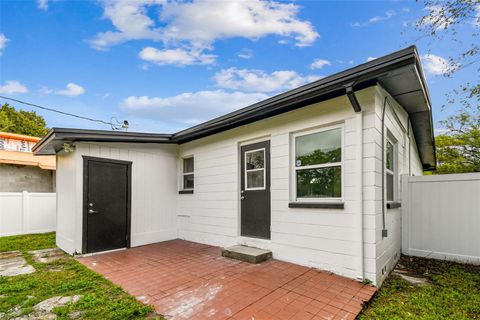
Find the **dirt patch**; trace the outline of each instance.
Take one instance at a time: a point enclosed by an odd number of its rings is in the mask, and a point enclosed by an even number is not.
[[[68,303],[75,303],[82,297],[79,295],[75,295],[73,296],[68,296],[66,297],[58,296],[47,299],[39,303],[33,307],[34,311],[26,315],[20,316],[22,310],[18,306],[12,309],[5,315],[14,320],[52,320],[58,318],[52,311],[55,307],[59,307],[64,305]]]
[[[20,251],[11,251],[7,252],[0,253],[0,276],[15,276],[19,275],[28,274],[35,272],[35,268],[27,263]]]
[[[408,274],[416,276],[422,276],[426,277],[432,274],[443,274],[448,269],[453,267],[469,273],[480,273],[480,265],[466,264],[462,264],[455,262],[432,259],[423,258],[406,256],[402,256],[398,264],[397,265],[397,269],[403,269],[408,270]]]
[[[65,253],[61,250],[58,248],[51,248],[49,249],[45,249],[39,250],[29,251],[30,254],[32,254],[34,261],[38,263],[49,263],[67,257]]]

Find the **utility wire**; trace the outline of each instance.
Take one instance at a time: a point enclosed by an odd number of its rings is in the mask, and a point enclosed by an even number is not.
[[[111,122],[108,122],[103,120],[95,119],[70,113],[62,111],[32,103],[0,95],[0,99],[1,98],[19,103],[33,107],[38,108],[49,111],[54,112],[65,115],[70,116],[81,119],[104,124],[109,125],[111,126],[113,130],[118,130],[117,127],[118,125]]]

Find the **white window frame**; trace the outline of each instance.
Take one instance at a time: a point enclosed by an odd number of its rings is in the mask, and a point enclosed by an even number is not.
[[[266,188],[266,152],[265,148],[258,148],[260,149],[249,150],[244,152],[244,173],[245,191],[265,190]],[[264,164],[263,168],[251,169],[247,170],[246,165],[247,167],[247,154],[255,152],[259,152],[257,151],[263,151],[264,160]],[[248,188],[247,172],[252,172],[259,171],[263,169],[263,187]]]
[[[385,198],[387,202],[394,202],[398,200],[398,185],[397,187],[398,181],[398,167],[397,163],[398,151],[398,143],[386,136],[385,143],[385,164],[384,162],[385,170],[385,175],[384,179],[385,183]],[[387,168],[387,154],[388,150],[387,146],[389,142],[393,147],[393,171]],[[387,175],[390,174],[393,176],[393,200],[387,200],[388,194]]]
[[[194,156],[188,156],[180,158],[182,159],[182,180],[181,182],[182,186],[182,190],[194,190],[194,187],[192,188],[186,188],[185,185],[185,175],[193,175],[194,179],[194,185],[195,187],[195,163]],[[194,168],[192,172],[185,172],[185,160],[189,160],[187,159],[192,159]]]
[[[344,151],[345,147],[344,142],[344,125],[342,124],[335,125],[298,132],[291,135],[291,173],[291,199],[295,202],[312,202],[321,203],[344,202],[344,186],[345,188],[344,179]],[[333,130],[335,129],[340,129],[341,137],[341,161],[339,162],[315,165],[296,167],[296,138],[302,136],[323,132]],[[336,167],[339,166],[341,170],[341,197],[329,198],[297,198],[297,170],[306,169],[310,169],[330,167]]]

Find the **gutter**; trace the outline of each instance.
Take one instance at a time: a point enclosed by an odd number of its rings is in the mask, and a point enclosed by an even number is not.
[[[148,134],[128,132],[109,132],[96,130],[56,129],[50,132],[32,148],[35,154],[53,154],[59,151],[63,143],[72,143],[78,141],[158,143],[182,144],[232,129],[241,126],[291,111],[316,103],[341,96],[346,95],[357,113],[362,109],[356,100],[353,90],[360,90],[377,84],[391,73],[403,68],[410,68],[415,70],[423,92],[424,101],[430,109],[429,98],[420,64],[417,51],[414,46],[407,48],[316,81],[222,116],[173,134]],[[428,133],[416,130],[416,126],[412,127],[415,138],[421,137],[427,144],[417,145],[424,168],[433,166],[435,159],[433,136],[432,116],[430,111],[427,127]]]

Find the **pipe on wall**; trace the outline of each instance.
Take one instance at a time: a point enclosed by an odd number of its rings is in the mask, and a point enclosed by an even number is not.
[[[359,226],[358,239],[358,247],[357,249],[359,253],[358,269],[359,273],[358,279],[364,281],[364,232],[363,209],[363,202],[364,198],[363,185],[363,113],[364,112],[360,111],[356,113],[356,117],[355,119],[357,131],[356,151],[357,167],[358,177],[357,182],[358,180],[359,204],[360,202],[358,217],[357,226]]]
[[[382,165],[381,163],[382,169],[382,182],[381,186],[382,200],[382,238],[384,238],[388,236],[388,231],[386,228],[386,222],[385,209],[386,205],[385,200],[385,120],[386,106],[388,101],[388,97],[386,96],[385,95],[383,106],[381,122],[382,127],[381,130],[382,145],[381,148],[382,155],[381,160],[382,158]]]
[[[346,94],[355,112],[356,136],[357,139],[356,144],[356,160],[357,158],[356,166],[358,177],[357,176],[358,188],[359,210],[357,217],[357,226],[359,226],[358,232],[357,251],[360,253],[357,261],[358,267],[357,267],[359,275],[357,276],[357,280],[364,281],[364,233],[363,210],[363,198],[364,200],[363,191],[363,114],[362,109],[353,89],[353,83],[346,86]]]

